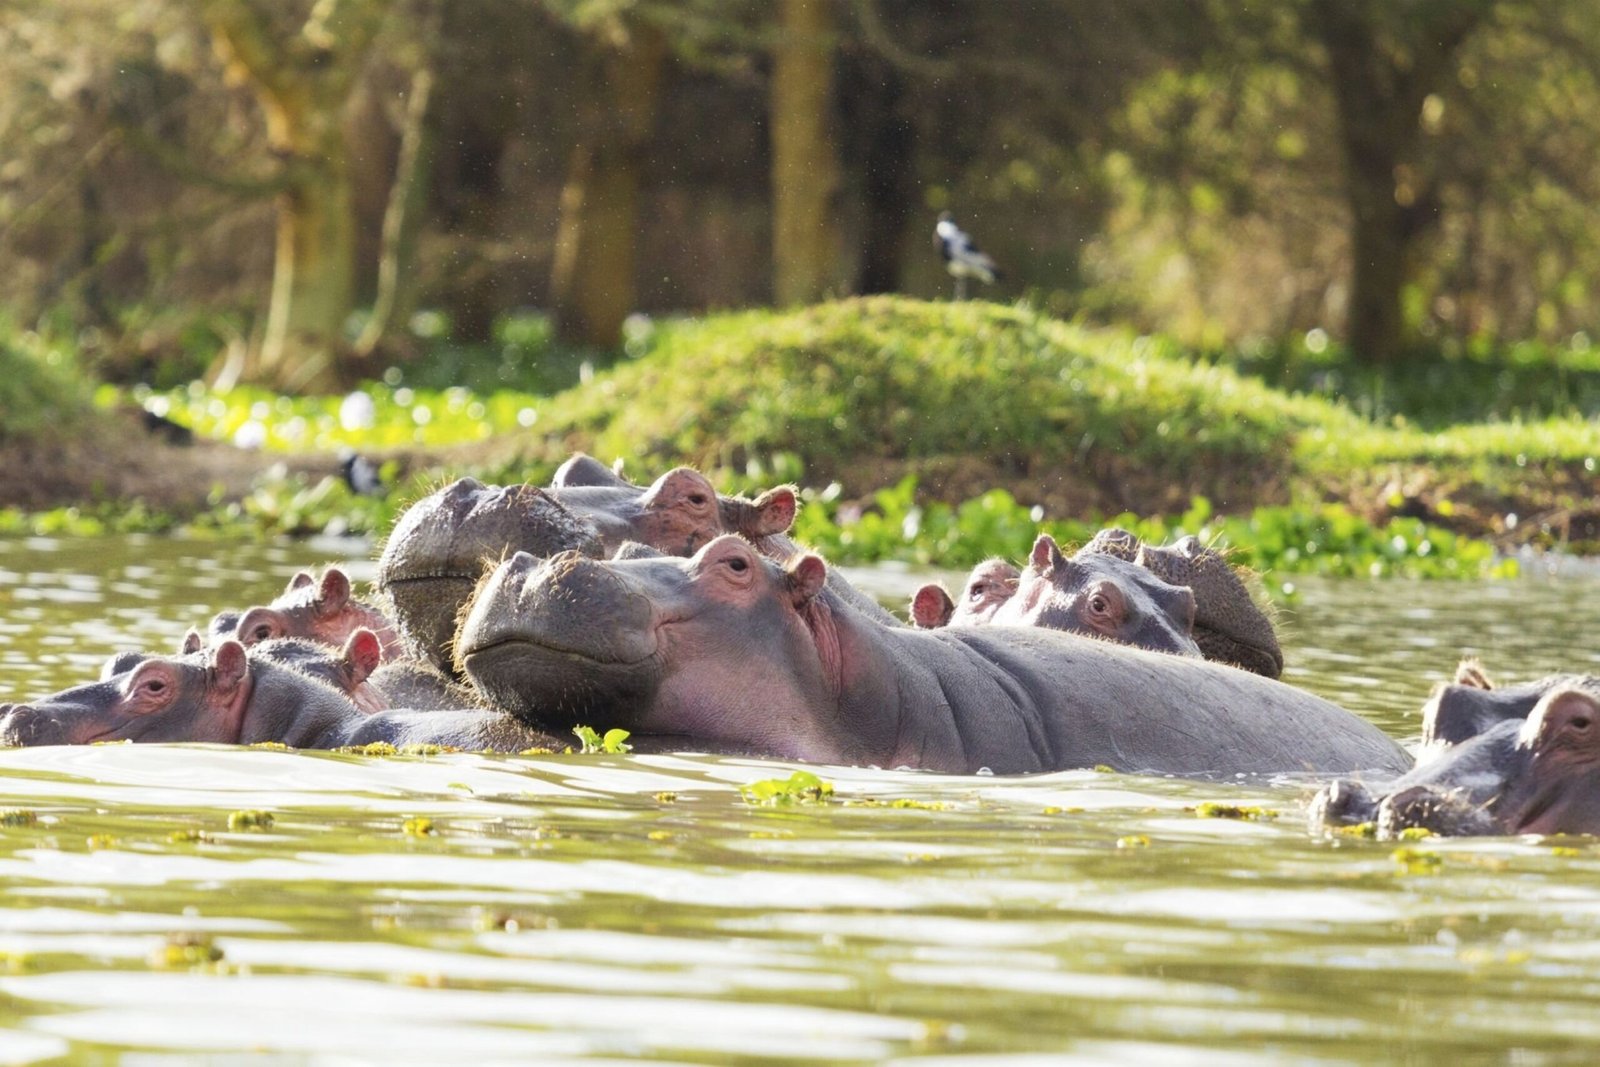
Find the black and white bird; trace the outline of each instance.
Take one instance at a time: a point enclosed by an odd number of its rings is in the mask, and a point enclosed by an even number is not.
[[[340,452],[340,465],[341,473],[348,488],[355,495],[379,496],[385,489],[378,466],[374,461],[347,447]]]
[[[968,278],[976,278],[986,284],[992,284],[1003,275],[992,257],[981,251],[968,234],[956,225],[950,212],[944,210],[938,217],[935,233],[935,243],[946,265],[946,269],[955,280],[955,299],[966,299],[966,283]]]

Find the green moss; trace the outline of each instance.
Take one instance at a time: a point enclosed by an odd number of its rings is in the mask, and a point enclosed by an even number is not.
[[[275,820],[271,812],[260,810],[238,810],[229,814],[227,823],[229,831],[258,830],[270,829],[273,825]]]
[[[1281,814],[1278,810],[1258,806],[1236,805],[1217,802],[1203,802],[1192,809],[1197,817],[1260,821],[1277,819]]]
[[[399,751],[393,744],[383,741],[379,741],[359,746],[343,746],[333,750],[339,753],[378,757],[385,757],[397,755]]]

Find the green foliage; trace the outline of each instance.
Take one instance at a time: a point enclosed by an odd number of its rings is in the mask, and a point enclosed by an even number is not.
[[[1156,465],[1180,479],[1202,466],[1249,465],[1266,473],[1281,469],[1298,432],[1314,426],[1354,426],[1354,418],[1321,401],[1287,397],[1222,367],[1196,364],[1168,341],[1088,331],[1029,310],[974,302],[950,304],[881,297],[836,302],[784,313],[753,312],[664,325],[656,331],[647,355],[597,376],[592,385],[561,395],[542,408],[540,429],[563,439],[584,440],[597,454],[673,458],[711,467],[736,466],[792,452],[808,470],[841,470],[866,458],[919,459],[956,455],[1001,457],[1015,469],[1045,472],[1059,465]]]
[[[842,507],[836,489],[803,493],[807,503],[796,522],[795,536],[834,562],[847,564],[902,560],[951,567],[967,567],[992,556],[1023,560],[1038,533],[1049,533],[1065,546],[1081,544],[1106,526],[1121,526],[1150,543],[1163,544],[1189,534],[1229,550],[1231,561],[1255,571],[1371,577],[1489,577],[1515,573],[1515,561],[1496,559],[1492,546],[1413,519],[1394,519],[1378,528],[1338,504],[1262,507],[1242,516],[1215,516],[1207,499],[1197,497],[1184,515],[1168,518],[1124,514],[1055,521],[1045,519],[1038,508],[1026,508],[1001,489],[954,507],[942,503],[914,504],[915,481],[910,479],[874,495],[868,510]]]
[[[81,420],[89,409],[90,388],[79,372],[68,345],[47,339],[35,333],[16,331],[5,318],[0,318],[0,443],[38,439],[46,441],[58,440]]]
[[[572,733],[580,739],[582,753],[589,754],[603,753],[612,754],[622,754],[631,751],[632,746],[625,743],[631,732],[617,727],[609,730],[602,735],[589,726],[580,725],[573,728]]]
[[[263,830],[272,828],[275,820],[272,813],[265,810],[247,809],[234,811],[229,814],[227,824],[230,831],[254,830],[259,829]]]
[[[833,784],[808,771],[796,771],[785,779],[763,779],[740,786],[740,792],[745,801],[753,805],[774,807],[813,803],[825,803],[833,797],[834,789]]]

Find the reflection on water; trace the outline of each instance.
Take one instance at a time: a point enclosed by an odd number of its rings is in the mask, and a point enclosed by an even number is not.
[[[788,764],[687,756],[370,758],[192,746],[106,746],[0,751],[0,813],[0,845],[0,1063],[108,1057],[144,1061],[266,1051],[287,1058],[398,1062],[555,1061],[1047,1063],[1066,1053],[1098,1063],[1584,1061],[1600,1038],[1600,852],[1586,840],[1504,839],[1394,845],[1311,836],[1302,825],[1304,785],[1266,782],[1229,787],[1078,771],[1015,780],[828,768],[840,802],[822,808],[752,809],[737,785],[788,773]],[[1569,580],[1488,585],[1311,583],[1283,619],[1291,678],[1413,738],[1421,699],[1469,651],[1510,681],[1560,669],[1600,672],[1600,652],[1587,625],[1599,585]],[[270,597],[299,566],[365,552],[358,546],[251,546],[132,539],[89,542],[0,542],[0,700],[84,682],[119,648],[167,648],[218,608]],[[1254,823],[1195,818],[1196,802],[1219,799],[1269,807],[1282,817]],[[879,595],[899,604],[923,575],[868,574]],[[270,810],[270,829],[229,830],[230,811]]]

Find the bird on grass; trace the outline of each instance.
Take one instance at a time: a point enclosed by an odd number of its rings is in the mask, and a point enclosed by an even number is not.
[[[955,300],[966,299],[966,283],[968,278],[977,278],[985,284],[992,284],[1003,275],[993,258],[981,251],[966,232],[956,225],[950,212],[942,211],[938,217],[935,233],[935,243],[950,275],[955,279]]]

